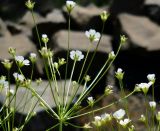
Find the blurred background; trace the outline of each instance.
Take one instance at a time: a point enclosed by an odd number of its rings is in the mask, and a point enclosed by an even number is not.
[[[104,9],[111,14],[107,22],[106,22],[102,40],[96,56],[94,60],[94,63],[89,71],[89,74],[93,79],[107,58],[109,52],[113,50],[116,52],[117,48],[118,48],[120,35],[125,34],[128,38],[127,42],[123,47],[118,57],[109,71],[98,84],[92,93],[95,96],[103,93],[106,85],[109,84],[114,85],[114,87],[118,89],[118,84],[114,77],[115,72],[117,68],[121,68],[125,71],[124,84],[125,88],[129,90],[133,90],[135,85],[142,82],[147,82],[146,76],[153,73],[156,74],[155,95],[158,103],[160,99],[159,95],[160,89],[160,0],[74,0],[77,4],[72,13],[71,14],[71,49],[77,49],[82,50],[85,55],[89,41],[85,36],[84,32],[92,28],[101,33],[102,24],[99,15]],[[38,53],[39,47],[34,25],[31,14],[25,6],[25,0],[0,0],[0,60],[13,58],[7,53],[9,47],[15,47],[18,55],[22,55],[27,58],[30,52]],[[54,61],[59,57],[64,57],[65,59],[67,48],[67,41],[68,15],[64,7],[65,3],[65,0],[35,0],[34,14],[40,35],[43,34],[47,34],[50,40],[48,45],[54,52]],[[34,74],[34,79],[41,77],[47,79],[44,71],[44,67],[39,55]],[[74,80],[78,78],[79,69],[83,63],[80,62],[77,66],[75,71]],[[31,66],[22,69],[25,75],[29,77],[30,76]],[[7,73],[0,63],[0,75],[4,75]],[[95,45],[93,45],[87,63],[92,56]],[[14,64],[11,73],[15,72],[17,69],[15,63]],[[62,78],[64,78],[64,71],[62,68]],[[70,61],[69,65],[72,65],[72,61]],[[139,100],[139,105],[142,103]],[[69,72],[72,68],[70,66]],[[13,78],[12,81],[14,84]]]

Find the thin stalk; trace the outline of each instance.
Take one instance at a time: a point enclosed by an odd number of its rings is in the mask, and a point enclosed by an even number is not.
[[[124,97],[119,99],[119,100],[116,101],[108,105],[98,109],[95,109],[94,112],[97,112],[110,107],[120,102],[121,101],[125,100],[126,99],[135,93],[135,90],[133,91]],[[72,115],[69,119],[77,118],[82,116],[87,115],[92,113],[92,111],[88,111],[88,112],[77,115],[73,116]]]
[[[155,101],[155,97],[154,88],[154,84],[152,84],[152,100]]]
[[[121,92],[121,97],[124,97],[125,95],[125,93],[123,85],[123,81],[119,79],[120,90]],[[127,99],[126,99],[123,104],[124,107],[126,111],[128,119],[129,117],[130,119],[129,114],[128,107],[128,103]]]
[[[56,116],[58,119],[59,117],[53,109],[44,101],[41,97],[32,87],[28,87],[29,91],[30,89],[32,93],[47,107],[47,110],[48,108],[50,112],[51,111],[55,117]]]
[[[65,99],[65,95],[66,89],[65,90],[66,85],[66,81],[68,72],[68,65],[69,57],[70,43],[70,14],[69,12],[68,25],[68,37],[67,50],[67,57],[65,71],[65,79],[64,86],[63,97],[63,104],[65,107],[65,103],[64,105],[65,100],[64,99]]]
[[[68,99],[68,97],[71,85],[71,83],[74,71],[76,63],[76,60],[74,60],[74,62],[73,67],[71,72],[69,84],[68,84],[66,98],[65,105],[65,107]],[[68,106],[70,105],[69,103]]]
[[[34,24],[35,28],[36,28],[36,32],[38,39],[40,47],[41,49],[42,46],[40,38],[39,33],[36,22],[33,12],[33,8],[31,11],[31,12]]]
[[[59,125],[59,123],[46,130],[47,131],[49,131],[53,129]]]
[[[145,93],[145,100],[146,112],[145,111],[146,115],[145,113],[146,121],[147,130],[150,131],[149,123],[148,116],[148,106],[147,95]]]
[[[96,76],[96,80],[98,78],[98,80],[93,84],[93,82],[89,85],[89,87],[87,88],[86,92],[78,98],[77,102],[82,101],[83,99],[85,99],[86,96],[91,92],[92,89],[92,90],[107,72],[110,67],[116,58],[119,53],[119,51],[120,51],[122,44],[119,45],[119,47],[115,56],[114,59],[109,64],[105,71],[101,74],[98,73],[100,76],[99,78]],[[94,79],[93,81],[95,81]],[[102,69],[100,70],[101,71]],[[108,63],[108,62],[106,64]],[[93,86],[92,86],[93,85]]]

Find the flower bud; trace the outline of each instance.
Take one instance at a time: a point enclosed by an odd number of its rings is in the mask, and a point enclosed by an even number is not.
[[[10,46],[8,50],[9,54],[12,54],[10,55],[15,56],[16,52],[16,49],[11,47]]]
[[[28,9],[31,10],[34,8],[35,2],[33,2],[30,0],[28,0],[25,4]]]
[[[49,40],[48,36],[46,34],[42,34],[42,40],[44,44],[47,44]]]
[[[102,21],[105,22],[108,18],[109,17],[109,13],[108,13],[105,11],[103,11],[100,15]]]
[[[122,80],[124,75],[124,73],[122,69],[120,67],[119,69],[118,67],[117,72],[115,72],[115,76],[118,80]]]
[[[91,80],[90,76],[88,75],[87,74],[84,78],[85,82],[87,82]]]
[[[13,62],[8,61],[10,60],[4,59],[4,61],[2,63],[7,70],[10,70],[12,66]]]
[[[125,44],[127,40],[126,36],[125,35],[121,35],[120,38],[120,42],[121,44]]]

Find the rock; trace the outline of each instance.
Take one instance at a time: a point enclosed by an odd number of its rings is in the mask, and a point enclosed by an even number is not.
[[[73,10],[71,14],[71,19],[72,25],[71,23],[72,29],[74,28],[78,29],[76,28],[81,29],[85,29],[91,27],[97,27],[93,25],[96,25],[94,24],[100,22],[100,18],[99,17],[100,13],[102,13],[103,9],[99,8],[95,6],[90,6],[86,7],[76,6]],[[67,22],[68,20],[68,14],[65,7],[63,8],[64,14],[65,15]]]
[[[1,37],[0,40],[0,60],[9,59],[13,59],[11,55],[9,55],[8,50],[9,46],[10,47],[16,48],[16,53],[17,55],[21,55],[27,57],[31,51],[32,52],[33,52],[37,54],[38,55],[37,49],[36,48],[32,42],[24,35],[22,34],[18,34],[20,35],[9,36]],[[35,73],[36,76],[36,73],[38,77],[38,73],[42,73],[42,66],[41,61],[42,60],[38,59],[35,69],[36,70]],[[31,66],[27,67],[25,67],[24,73],[28,76],[30,71],[31,71]],[[18,71],[16,69],[16,66],[14,66],[12,70],[12,72],[14,71]],[[5,70],[6,69],[2,69],[1,72]],[[3,67],[2,64],[1,67]]]
[[[22,33],[23,34],[29,37],[31,37],[32,33],[30,29],[23,25],[18,24],[10,21],[6,21],[6,24],[8,29],[12,35],[17,35]]]
[[[122,30],[129,38],[130,43],[129,45],[130,47],[128,48],[142,48],[148,51],[159,51],[160,49],[160,43],[159,45],[160,37],[160,29],[158,25],[152,22],[152,21],[145,17],[143,17],[125,14],[121,14],[120,16],[119,14],[119,19],[122,26]]]
[[[32,29],[34,27],[34,23],[31,12],[27,11],[24,16],[23,16],[21,20],[19,20],[19,23],[26,26],[30,29]],[[33,14],[36,22],[36,24],[43,22],[45,22],[45,18],[38,14],[39,13],[34,12]]]
[[[10,34],[10,33],[7,28],[6,24],[4,23],[2,19],[0,19],[0,37],[5,36],[9,36]]]
[[[53,10],[47,14],[46,19],[46,21],[56,23],[66,23],[66,21],[63,15],[61,10],[57,9],[55,9]]]
[[[29,89],[29,92],[28,89],[23,87],[19,87],[16,95],[17,99],[16,100],[17,112],[23,114],[23,115],[27,115],[28,111],[31,110],[31,105],[36,105],[33,111],[34,111],[37,113],[44,111],[44,107],[43,107],[38,104],[36,104],[38,100],[38,99],[36,96],[32,97],[33,94],[32,93]],[[40,85],[37,85],[37,83],[33,81],[31,86],[41,97],[51,108],[55,108],[56,106],[56,105],[53,98],[51,90],[49,86],[49,82],[45,80],[44,79]],[[57,85],[58,87],[56,92],[56,89],[55,84],[53,81],[52,84],[53,92],[55,96],[54,96],[57,103],[60,101],[60,104],[63,104],[63,98],[64,86],[65,80],[60,80],[62,81],[57,81]],[[68,95],[67,104],[71,98],[74,94],[77,88],[72,86],[70,88],[70,90]],[[6,93],[5,88],[1,93],[2,97],[1,95],[0,99],[1,97],[0,102],[2,103],[4,102]],[[80,95],[80,94],[82,91],[83,87],[81,85],[79,88],[76,96]],[[68,89],[69,80],[66,80],[66,89]],[[15,90],[15,85],[11,85],[11,89]],[[14,99],[11,103],[11,106],[14,106]],[[25,109],[21,108],[25,105]],[[66,91],[65,94],[67,94],[67,90],[64,91]],[[56,94],[57,90],[58,91],[58,95],[57,96],[57,92]],[[58,100],[58,96],[59,94],[59,98]],[[65,95],[65,99],[66,101],[66,97]],[[28,91],[28,96],[27,94]],[[72,85],[72,83],[70,84]],[[26,102],[27,100],[27,104]]]
[[[160,6],[160,0],[145,0],[145,5],[156,5]]]
[[[125,12],[130,13],[137,14],[141,14],[142,8],[145,0],[135,0],[131,1],[125,0],[113,0],[113,1],[110,8],[111,15],[117,15],[117,14]]]
[[[160,9],[160,5],[156,4],[158,5],[154,4],[156,5],[153,4],[149,5],[151,4],[146,4],[144,7],[144,11],[145,15],[151,19],[153,21],[159,24],[160,24],[160,15],[159,17]]]
[[[89,39],[86,37],[84,32],[78,31],[71,31],[70,34],[70,49],[76,49],[84,51],[87,51],[89,44]],[[67,30],[62,30],[58,32],[53,36],[53,42],[54,40],[56,47],[57,45],[57,49],[55,47],[55,50],[61,49],[67,50],[67,46],[68,32]],[[98,52],[107,53],[111,51],[111,42],[110,44],[111,38],[109,36],[105,35],[103,35],[101,42],[98,49]],[[93,44],[91,50],[93,52],[96,46],[96,44]]]

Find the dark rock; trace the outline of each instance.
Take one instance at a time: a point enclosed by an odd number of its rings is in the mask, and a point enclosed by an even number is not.
[[[134,0],[130,1],[126,0],[113,0],[113,1],[110,8],[111,15],[116,15],[120,13],[125,12],[135,14],[141,14],[142,12],[142,8],[145,0]]]
[[[160,9],[160,5],[156,5],[152,4],[154,5],[145,5],[144,8],[144,14],[148,17],[153,21],[159,24],[160,24],[160,15],[159,17]]]
[[[26,0],[4,0],[6,1],[2,0],[4,1],[0,1],[0,14],[1,18],[7,20],[5,19],[9,20],[7,19],[11,20],[15,20],[14,21],[21,18],[24,14],[26,12],[25,3]]]

